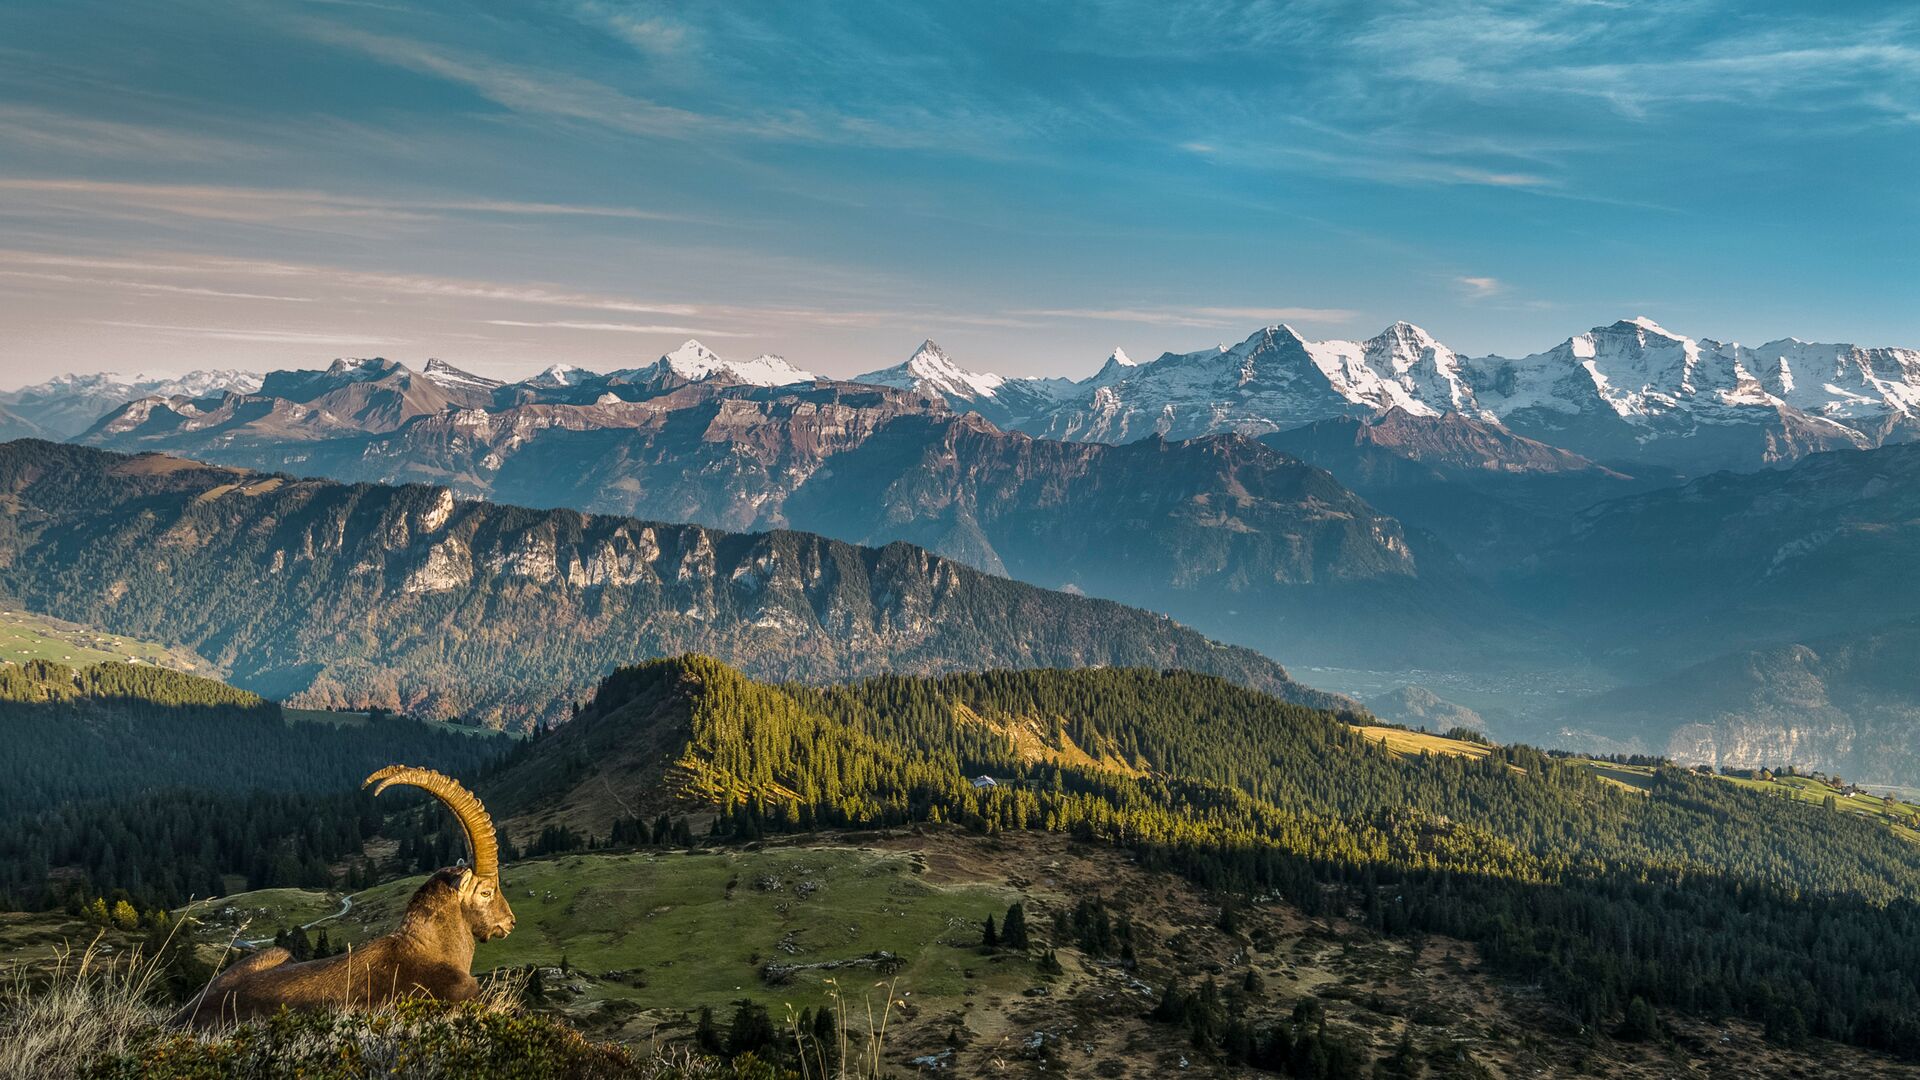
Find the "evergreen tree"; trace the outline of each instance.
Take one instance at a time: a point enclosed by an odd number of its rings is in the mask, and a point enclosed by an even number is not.
[[[729,1029],[725,1050],[726,1056],[730,1058],[749,1053],[758,1053],[774,1044],[777,1034],[766,1008],[750,999],[741,999],[737,1004]]]
[[[1626,1010],[1625,1019],[1616,1036],[1626,1041],[1648,1041],[1657,1037],[1659,1030],[1658,1018],[1652,1006],[1642,996],[1634,995]]]
[[[704,1005],[699,1012],[694,1034],[694,1040],[697,1047],[704,1052],[715,1055],[724,1053],[725,1048],[717,1028],[712,1008]]]
[[[838,1027],[834,1013],[830,1008],[822,1007],[813,1016],[811,1028],[812,1047],[815,1063],[821,1066],[824,1075],[835,1075],[841,1064],[841,1051]]]
[[[1000,932],[1000,940],[1007,948],[1024,952],[1030,945],[1023,903],[1015,902],[1009,908],[1005,916]]]

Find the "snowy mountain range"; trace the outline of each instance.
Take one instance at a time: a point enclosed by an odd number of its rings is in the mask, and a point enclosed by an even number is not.
[[[254,392],[262,386],[263,375],[240,370],[203,370],[176,376],[138,374],[130,377],[113,372],[63,374],[36,385],[0,394],[0,407],[38,430],[19,434],[36,434],[67,439],[84,431],[108,411],[135,399],[151,396],[201,398],[231,390]]]
[[[1465,415],[1601,461],[1642,461],[1692,472],[1767,466],[1823,450],[1866,447],[1912,438],[1920,415],[1920,350],[1781,340],[1754,347],[1676,335],[1643,316],[1595,328],[1542,352],[1517,359],[1461,356],[1417,326],[1401,321],[1365,341],[1312,341],[1285,325],[1262,328],[1243,341],[1134,364],[1119,351],[1088,380],[1015,379],[964,369],[929,341],[904,365],[857,377],[857,381],[911,388],[1033,434],[1074,441],[1126,442],[1152,435],[1180,439],[1228,431],[1253,435],[1281,431],[1326,419],[1399,411],[1418,417]]]
[[[1118,348],[1087,378],[1015,378],[965,367],[933,341],[925,341],[901,364],[853,377],[855,382],[909,391],[956,411],[978,413],[1002,428],[1059,440],[1123,443],[1151,436],[1178,439],[1228,432],[1262,436],[1333,419],[1366,419],[1394,413],[1421,420],[1457,415],[1606,464],[1656,466],[1689,475],[1780,465],[1823,450],[1870,447],[1912,439],[1920,429],[1920,350],[1781,340],[1754,347],[1673,333],[1644,317],[1589,329],[1543,351],[1519,358],[1463,356],[1411,323],[1397,322],[1367,340],[1310,340],[1286,325],[1264,327],[1240,342],[1136,362]],[[386,359],[342,359],[324,370],[293,372],[197,372],[173,379],[68,374],[0,397],[0,434],[75,437],[119,405],[144,398],[139,424],[163,420],[197,429],[229,423],[207,400],[226,393],[257,399],[252,410],[287,413],[272,425],[281,436],[299,427],[335,434],[344,426],[388,430],[408,417],[452,407],[492,409],[528,404],[588,404],[638,400],[696,382],[770,389],[814,384],[820,377],[772,354],[732,361],[693,340],[648,364],[602,373],[560,364],[516,383],[484,378],[435,359],[419,373]]]

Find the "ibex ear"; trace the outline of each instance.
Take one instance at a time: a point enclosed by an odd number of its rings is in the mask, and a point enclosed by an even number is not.
[[[458,869],[459,876],[458,893],[464,897],[471,893],[480,879],[470,870],[465,868]]]

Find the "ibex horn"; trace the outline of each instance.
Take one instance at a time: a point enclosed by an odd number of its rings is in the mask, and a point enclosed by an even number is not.
[[[498,878],[498,852],[495,831],[489,815],[480,800],[452,778],[431,769],[401,765],[390,765],[371,774],[363,784],[363,788],[378,783],[373,792],[377,796],[394,784],[416,786],[434,795],[454,813],[464,829],[473,861],[472,871],[479,877]]]

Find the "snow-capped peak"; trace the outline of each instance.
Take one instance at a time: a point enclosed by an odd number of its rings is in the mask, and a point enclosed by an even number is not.
[[[1075,385],[1081,389],[1095,389],[1113,385],[1130,377],[1142,368],[1141,364],[1130,357],[1123,349],[1116,347],[1096,373],[1087,379]]]
[[[525,381],[529,385],[539,387],[561,388],[575,386],[588,379],[595,377],[593,373],[569,364],[555,363]]]
[[[697,340],[690,338],[677,349],[663,356],[662,360],[676,371],[694,378],[702,377],[721,366],[723,362],[720,357]]]
[[[247,394],[257,391],[263,383],[263,376],[253,372],[235,369],[197,370],[176,377],[144,374],[136,377],[135,385],[156,395],[202,398],[229,391]]]
[[[1675,340],[1681,340],[1683,336],[1670,332],[1649,317],[1641,315],[1621,320],[1615,326],[1629,325],[1637,327],[1642,330]]]
[[[997,374],[973,372],[958,366],[942,348],[929,339],[924,341],[905,363],[856,377],[855,381],[912,390],[920,393],[970,401],[992,399],[1007,380]]]
[[[423,373],[428,380],[442,387],[453,388],[492,389],[503,384],[497,380],[489,379],[463,370],[437,358],[430,358],[425,366]]]
[[[748,361],[730,361],[724,359],[696,340],[690,339],[679,348],[661,358],[660,365],[680,377],[696,381],[724,373],[744,383],[763,386],[779,386],[812,381],[816,378],[812,373],[796,367],[777,355],[764,354]]]
[[[356,358],[352,356],[335,359],[319,377],[336,384],[367,382],[384,379],[404,369],[399,362],[380,357]],[[282,386],[286,385],[282,376],[289,373],[273,372],[269,383]],[[312,379],[310,372],[306,377]]]

